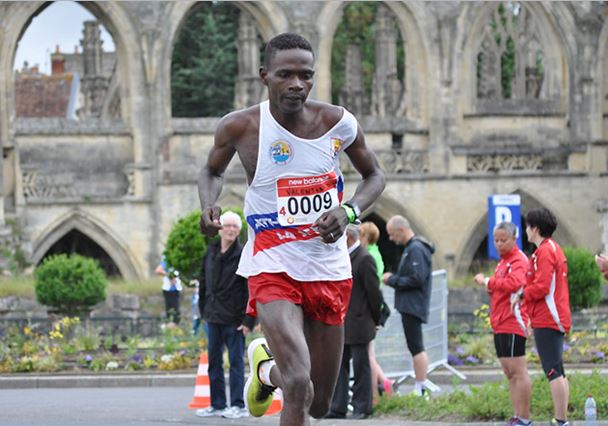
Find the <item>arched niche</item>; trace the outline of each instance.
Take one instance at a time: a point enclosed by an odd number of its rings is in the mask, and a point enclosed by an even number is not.
[[[469,227],[463,233],[463,235],[469,235],[457,252],[461,254],[457,261],[456,276],[462,276],[466,275],[470,268],[475,254],[488,235],[487,216],[487,212],[473,217]],[[560,218],[559,209],[553,207],[546,203],[543,203],[540,199],[521,189],[516,189],[510,194],[519,194],[521,198],[521,207],[522,221],[527,211],[538,208],[545,207],[549,208],[556,216],[558,221],[558,227],[553,237],[563,246],[570,245],[576,245],[576,241],[565,222]]]
[[[107,226],[92,216],[80,210],[73,210],[68,213],[56,219],[32,244],[33,250],[31,261],[34,264],[38,264],[53,246],[71,231],[76,230],[91,239],[105,251],[117,267],[122,277],[127,280],[136,280],[143,277],[140,268],[136,267],[137,263],[135,257],[125,243]]]
[[[190,15],[195,12],[199,2],[189,0],[172,3],[166,26],[161,29],[161,38],[163,44],[160,50],[160,60],[156,63],[160,64],[159,77],[162,85],[161,89],[163,102],[163,115],[166,119],[166,128],[169,133],[171,126],[171,66],[174,47],[178,36],[184,24]],[[245,2],[240,1],[231,3],[253,17],[263,40],[266,42],[279,33],[287,31],[289,25],[287,17],[282,9],[276,4],[272,2]]]
[[[538,30],[536,35],[543,52],[543,60],[544,76],[539,100],[526,99],[515,102],[504,102],[500,105],[493,107],[490,113],[499,115],[503,112],[513,113],[518,108],[521,115],[521,107],[533,103],[539,104],[533,109],[543,112],[558,113],[565,113],[567,109],[570,83],[568,41],[560,30],[555,16],[553,16],[551,6],[541,2],[517,2],[524,8]],[[456,93],[459,99],[460,113],[464,115],[489,112],[478,110],[477,85],[477,75],[478,57],[487,27],[494,12],[499,6],[499,2],[466,3],[459,19],[458,27],[462,29],[457,37],[453,54],[454,62],[456,64],[454,81],[462,82]]]
[[[428,102],[431,82],[434,78],[439,79],[439,67],[431,67],[430,62],[428,41],[420,24],[426,17],[424,5],[419,3],[383,2],[391,11],[395,17],[403,40],[406,59],[405,64],[405,88],[407,100],[407,117],[413,120],[421,127],[428,126],[428,119],[429,107]],[[316,62],[317,74],[315,78],[315,93],[317,98],[327,102],[331,102],[331,55],[335,33],[345,6],[348,2],[327,1],[324,5],[318,17],[319,43]]]
[[[92,14],[101,22],[111,35],[115,44],[117,60],[117,72],[120,77],[120,99],[121,115],[124,121],[128,122],[132,114],[128,95],[134,92],[133,83],[133,76],[140,75],[141,71],[134,52],[130,51],[130,47],[139,45],[129,19],[122,8],[117,3],[107,2],[76,2]],[[15,115],[13,68],[18,43],[33,19],[47,8],[53,2],[21,2],[8,9],[9,12],[3,21],[5,26],[4,31],[3,41],[0,45],[0,73],[8,77],[0,79],[6,83],[0,89],[0,110],[4,111],[0,119],[0,124],[8,124]]]

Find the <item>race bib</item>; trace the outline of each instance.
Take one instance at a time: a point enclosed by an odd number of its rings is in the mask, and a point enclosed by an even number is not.
[[[293,226],[311,224],[315,222],[323,213],[335,207],[339,206],[339,202],[337,186],[338,179],[336,173],[332,171],[323,175],[304,177],[287,178],[277,179],[277,202],[278,220],[281,226]]]

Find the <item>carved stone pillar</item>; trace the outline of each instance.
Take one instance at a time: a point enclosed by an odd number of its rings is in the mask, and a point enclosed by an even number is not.
[[[369,113],[369,104],[366,98],[364,89],[360,46],[351,43],[347,48],[345,60],[345,81],[342,89],[339,95],[339,103],[347,108],[354,114],[358,116]]]
[[[84,104],[78,112],[79,117],[94,116],[100,116],[108,86],[108,80],[103,76],[102,65],[103,50],[102,45],[101,34],[98,21],[84,21],[83,37],[80,41],[83,51],[83,67],[82,86],[81,90],[84,100]]]
[[[235,98],[234,102],[236,110],[258,103],[261,99],[262,86],[259,80],[258,74],[260,65],[260,43],[255,22],[251,16],[245,12],[241,12],[239,18],[239,29],[237,46],[238,62],[238,74],[235,85]]]
[[[390,10],[383,4],[379,4],[377,9],[375,25],[375,69],[372,96],[372,114],[379,116],[391,116],[396,115],[401,103],[402,93],[402,86],[397,75],[397,62],[396,53],[397,39],[397,29]]]

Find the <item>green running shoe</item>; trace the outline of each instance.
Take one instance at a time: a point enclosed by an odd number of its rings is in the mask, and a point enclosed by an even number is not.
[[[273,400],[273,393],[276,387],[269,386],[262,383],[259,378],[258,373],[259,367],[262,362],[272,360],[273,356],[269,349],[265,338],[259,338],[252,341],[248,348],[248,356],[250,371],[249,376],[244,388],[244,399],[246,407],[252,416],[256,417],[260,417],[264,415],[270,406]]]

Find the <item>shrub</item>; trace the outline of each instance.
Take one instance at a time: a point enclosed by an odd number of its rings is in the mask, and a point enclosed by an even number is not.
[[[168,237],[164,253],[168,266],[178,270],[183,278],[182,281],[186,283],[190,280],[198,277],[205,252],[207,244],[205,239],[201,233],[199,224],[201,215],[201,211],[197,209],[184,217],[180,218],[173,226]],[[239,208],[227,208],[222,211],[230,210],[240,215],[243,223],[240,235],[242,241],[246,236],[246,224],[244,220],[243,211]],[[211,240],[215,241],[220,237],[216,237]]]
[[[203,236],[200,231],[199,223],[201,215],[200,210],[195,210],[184,217],[180,218],[173,226],[168,237],[164,253],[167,263],[167,265],[179,271],[182,277],[182,282],[186,283],[190,280],[197,277],[200,271],[202,260],[206,250],[206,243]]]
[[[65,254],[61,254],[48,257],[35,271],[35,291],[38,302],[55,308],[60,313],[70,315],[77,315],[82,313],[106,298],[106,291],[107,281],[103,271],[96,261],[76,254],[69,256]]]
[[[567,259],[568,267],[568,278],[570,299],[570,303],[573,310],[592,307],[598,305],[601,299],[602,293],[602,285],[601,274],[595,263],[594,256],[590,251],[582,248],[565,247],[564,252]]]

